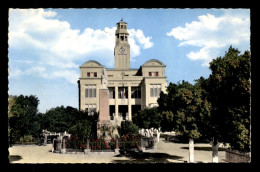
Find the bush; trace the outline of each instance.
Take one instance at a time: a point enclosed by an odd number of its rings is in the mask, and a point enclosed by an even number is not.
[[[122,151],[134,149],[139,149],[141,139],[141,135],[129,134],[125,134],[124,136],[123,134],[119,140],[119,147],[121,151],[124,150]]]
[[[86,139],[90,137],[91,131],[91,122],[90,122],[87,120],[84,120],[77,122],[75,125],[70,128],[68,132],[74,136],[74,137],[79,138],[83,141],[87,142],[86,141]]]
[[[129,135],[133,134],[138,135],[139,133],[138,134],[139,129],[137,125],[136,127],[136,125],[131,122],[133,121],[123,121],[122,120],[121,125],[122,126],[118,127],[118,131],[121,137],[122,136],[127,134]]]

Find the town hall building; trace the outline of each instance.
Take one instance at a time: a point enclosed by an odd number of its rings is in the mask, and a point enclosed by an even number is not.
[[[78,82],[79,92],[79,109],[88,111],[90,115],[94,111],[99,112],[100,108],[100,103],[102,100],[99,95],[99,90],[105,87],[109,90],[109,108],[110,122],[119,126],[122,120],[132,120],[132,114],[146,107],[158,106],[157,101],[161,91],[166,92],[167,83],[165,73],[166,66],[160,60],[153,59],[146,61],[143,65],[136,69],[130,68],[130,46],[128,40],[129,34],[127,30],[127,23],[122,20],[117,23],[117,28],[115,32],[115,46],[114,50],[115,68],[107,68],[100,63],[94,60],[87,61],[87,62],[80,66],[80,77]]]

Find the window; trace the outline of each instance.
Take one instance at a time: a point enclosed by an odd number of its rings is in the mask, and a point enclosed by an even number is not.
[[[132,87],[131,90],[131,98],[141,98],[141,91],[140,87]]]
[[[161,84],[151,84],[150,87],[150,97],[159,97],[161,90]]]
[[[116,88],[112,87],[107,88],[109,89],[109,99],[115,99],[115,89]]]
[[[97,72],[94,72],[94,77],[97,77]]]
[[[126,87],[119,87],[118,90],[118,97],[119,99],[128,98],[128,88]]]
[[[124,25],[124,29],[126,29],[126,25]]]
[[[127,36],[125,36],[125,41],[127,41]]]
[[[96,104],[89,104],[85,105],[85,110],[88,114],[89,115],[93,115],[96,111]]]
[[[159,76],[159,72],[149,72],[149,76]]]
[[[90,72],[87,72],[87,77],[90,77]]]
[[[88,98],[95,98],[96,96],[96,85],[86,85],[85,90],[85,97]]]
[[[123,25],[121,25],[121,29],[123,29]]]
[[[123,36],[120,37],[122,42],[124,40],[124,36]]]

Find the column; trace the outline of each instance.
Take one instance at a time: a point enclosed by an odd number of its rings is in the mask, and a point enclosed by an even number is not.
[[[66,153],[66,142],[65,137],[61,137],[61,153],[64,154]]]
[[[118,117],[118,86],[115,86],[115,115],[116,123],[117,125]]]
[[[150,84],[145,84],[145,89],[146,93],[145,100],[145,106],[148,107],[149,106],[150,92]]]
[[[131,86],[128,86],[128,120],[131,121],[132,121],[132,115],[131,108],[132,110],[131,105]]]
[[[87,139],[87,144],[86,142],[87,146],[86,144],[86,149],[84,149],[84,154],[89,154],[90,152],[90,148],[89,143],[90,145],[90,141],[91,140]]]
[[[44,135],[44,144],[42,145],[46,146],[47,144],[47,135]]]

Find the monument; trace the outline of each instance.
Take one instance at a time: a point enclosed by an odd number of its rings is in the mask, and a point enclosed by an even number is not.
[[[106,71],[105,67],[102,72],[102,75],[101,80],[102,86],[100,90],[99,91],[99,103],[100,101],[99,108],[99,114],[97,126],[97,137],[99,138],[103,138],[106,142],[110,142],[111,138],[110,133],[111,128],[109,110],[109,91],[107,87],[108,84],[106,72]]]

